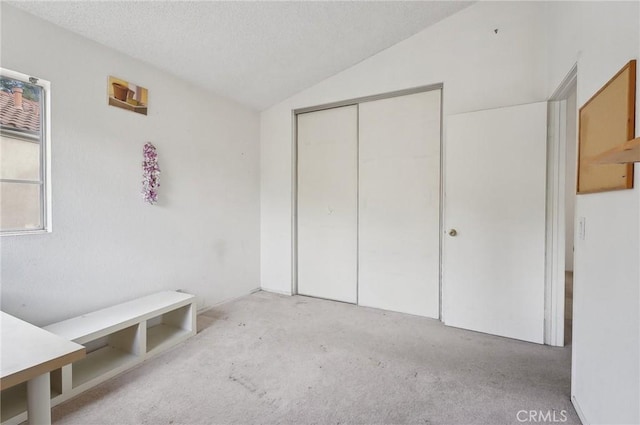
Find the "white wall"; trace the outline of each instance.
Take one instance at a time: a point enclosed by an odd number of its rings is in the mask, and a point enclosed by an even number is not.
[[[445,120],[448,114],[544,100],[546,96],[544,34],[543,18],[545,9],[542,3],[525,3],[478,3],[394,46],[262,112],[261,118],[261,285],[263,289],[286,293],[291,293],[292,202],[292,109],[442,82]]]
[[[200,308],[244,294],[259,286],[259,125],[257,112],[212,95],[141,62],[47,23],[3,3],[1,26],[1,66],[52,81],[52,142],[53,234],[2,238],[2,310],[39,325],[45,324],[160,290],[179,288],[197,295]],[[111,74],[149,88],[149,116],[144,116],[107,105],[107,79]],[[143,203],[140,195],[142,147],[148,140],[157,146],[161,170],[160,204],[153,206]]]
[[[640,167],[635,164],[635,189],[622,191],[577,196],[576,215],[586,219],[586,238],[576,241],[574,273],[573,368],[572,391],[576,403],[587,423],[640,423],[640,243]],[[548,95],[555,90],[574,63],[578,64],[577,102],[580,107],[621,68],[631,59],[637,59],[640,53],[640,3],[588,2],[552,3],[548,5],[548,32],[549,46]],[[636,107],[636,135],[640,134],[640,95]]]
[[[575,211],[575,207],[577,184],[577,93],[575,89],[570,92],[565,104],[567,116],[565,141],[566,139],[565,173],[565,271],[573,271],[574,253]]]
[[[321,83],[302,92],[261,113],[261,284],[264,289],[287,293],[291,291],[292,147],[292,109],[434,83],[444,82],[444,115],[462,112],[543,100],[551,95],[574,64],[578,63],[577,103],[579,107],[628,61],[640,55],[638,25],[640,20],[639,3],[586,2],[488,3],[481,2]],[[579,196],[575,215],[586,218],[586,240],[576,242],[574,297],[574,367],[573,392],[585,418],[592,423],[638,423],[640,419],[639,307],[640,303],[640,169],[636,164],[635,190]],[[640,105],[637,109],[638,135],[640,131]]]

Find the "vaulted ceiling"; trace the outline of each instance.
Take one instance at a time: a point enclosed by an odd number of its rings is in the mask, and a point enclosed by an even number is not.
[[[472,2],[438,1],[364,1],[360,2],[324,1],[317,2],[305,1],[287,2],[247,1],[229,2],[207,1],[75,1],[69,2],[21,1],[10,4],[76,33],[144,61],[213,92],[259,110],[266,108],[399,42],[468,6]]]

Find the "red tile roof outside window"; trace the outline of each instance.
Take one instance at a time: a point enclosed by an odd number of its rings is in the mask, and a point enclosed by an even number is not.
[[[23,131],[36,134],[40,132],[40,103],[35,101],[22,98],[22,108],[16,108],[14,102],[14,95],[5,91],[0,91],[0,125],[4,128],[11,130]]]

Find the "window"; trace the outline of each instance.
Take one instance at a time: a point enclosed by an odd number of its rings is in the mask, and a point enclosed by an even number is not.
[[[0,232],[4,235],[39,233],[51,231],[49,137],[49,90],[50,86],[49,82],[12,71],[0,68]]]

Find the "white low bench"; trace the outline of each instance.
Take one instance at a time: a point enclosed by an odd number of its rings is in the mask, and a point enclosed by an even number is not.
[[[195,296],[175,291],[164,291],[53,324],[43,329],[86,347],[87,354],[85,358],[51,372],[51,383],[52,407],[88,389],[185,340],[196,334],[196,313]],[[16,388],[2,391],[2,425],[17,425],[26,419],[26,389]]]

